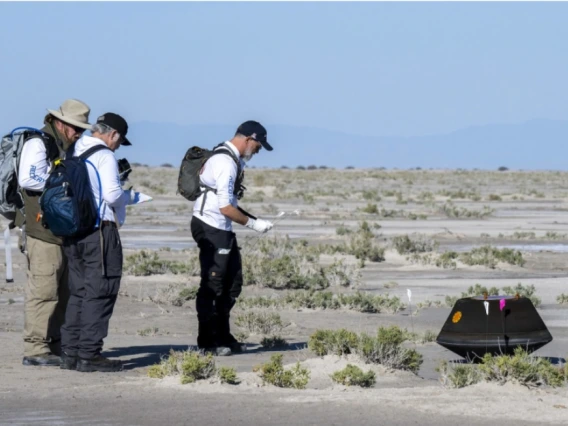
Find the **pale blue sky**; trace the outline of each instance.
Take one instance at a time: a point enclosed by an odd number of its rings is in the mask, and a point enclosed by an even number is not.
[[[535,118],[568,119],[568,59],[566,43],[568,39],[568,3],[154,3],[0,3],[2,21],[0,41],[0,127],[5,130],[21,124],[37,124],[46,107],[55,108],[67,97],[81,98],[92,107],[94,116],[111,109],[122,114],[132,123],[146,120],[184,124],[237,124],[252,117],[265,123],[307,126],[365,135],[421,135],[449,132],[466,126],[493,123],[516,123]]]

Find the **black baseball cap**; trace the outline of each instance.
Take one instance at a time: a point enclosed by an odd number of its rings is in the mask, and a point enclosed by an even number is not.
[[[259,122],[250,120],[241,124],[238,128],[236,133],[249,137],[260,143],[268,151],[272,151],[273,149],[271,145],[267,141],[267,131]]]
[[[128,131],[128,125],[125,119],[119,115],[114,113],[106,113],[97,118],[97,123],[101,123],[106,125],[117,131],[122,138],[122,145],[128,146],[133,144],[125,137]]]

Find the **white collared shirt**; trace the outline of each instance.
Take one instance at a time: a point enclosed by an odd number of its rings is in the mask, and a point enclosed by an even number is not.
[[[201,208],[206,194],[203,194],[195,201],[192,215],[211,226],[221,230],[232,231],[232,221],[220,212],[220,209],[229,205],[237,207],[238,203],[237,197],[233,194],[238,172],[237,165],[231,156],[226,154],[219,154],[211,157],[205,164],[200,176],[200,181],[204,184],[212,188],[216,189],[217,193],[208,190],[203,209],[203,215],[201,215]],[[245,166],[245,162],[240,158],[240,154],[236,147],[230,142],[226,140],[225,145],[232,150],[232,151],[239,160],[241,165],[242,170]]]

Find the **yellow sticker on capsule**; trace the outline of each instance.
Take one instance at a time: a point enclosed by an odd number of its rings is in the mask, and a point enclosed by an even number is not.
[[[455,323],[459,322],[461,320],[462,316],[462,315],[461,311],[457,311],[453,316],[452,318],[452,322]]]

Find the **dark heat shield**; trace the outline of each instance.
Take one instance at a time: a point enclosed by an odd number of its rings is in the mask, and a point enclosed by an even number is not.
[[[501,296],[489,296],[486,301],[482,295],[469,298],[462,298],[457,301],[436,340],[438,344],[467,359],[474,359],[488,353],[495,355],[506,354],[513,354],[515,348],[519,346],[531,353],[552,341],[551,335],[531,301],[527,297]],[[488,316],[484,302],[488,302]]]

